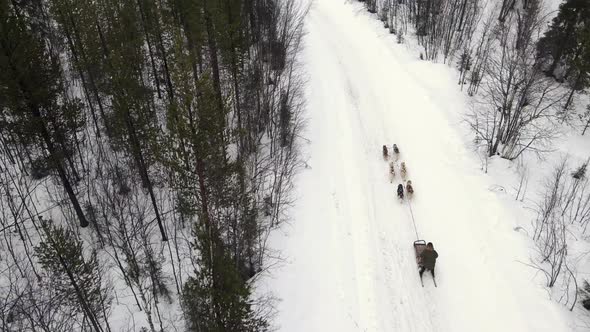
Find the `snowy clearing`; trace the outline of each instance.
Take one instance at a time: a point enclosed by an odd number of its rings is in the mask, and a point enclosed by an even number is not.
[[[403,45],[399,45],[361,5],[340,0],[316,0],[308,16],[302,61],[309,78],[306,95],[309,122],[306,135],[311,141],[307,148],[309,168],[300,174],[296,192],[298,200],[293,210],[292,225],[285,228],[285,234],[275,234],[272,245],[288,256],[288,261],[267,284],[280,298],[278,322],[281,331],[562,331],[573,328],[563,309],[550,300],[544,288],[533,280],[535,271],[525,265],[529,260],[530,252],[521,236],[512,229],[520,224],[493,191],[493,182],[480,171],[480,162],[463,141],[459,111],[467,105],[466,98],[459,90],[447,66],[420,61],[412,56]],[[410,204],[420,237],[433,243],[440,256],[436,268],[438,288],[434,288],[429,274],[424,275],[424,289],[420,284],[412,246],[416,238],[409,205],[396,199],[395,189],[400,182],[399,171],[393,185],[388,178],[388,166],[381,156],[381,145],[397,143],[416,192]]]

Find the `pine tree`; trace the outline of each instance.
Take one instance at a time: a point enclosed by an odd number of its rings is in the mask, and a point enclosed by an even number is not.
[[[42,14],[43,8],[12,5],[2,1],[0,11],[0,71],[0,89],[4,96],[3,101],[2,118],[8,122],[7,127],[18,140],[16,143],[28,149],[34,149],[38,156],[45,156],[49,167],[56,171],[78,217],[81,227],[85,227],[89,224],[85,217],[75,192],[71,176],[77,177],[76,167],[72,161],[73,150],[75,135],[83,126],[80,104],[77,100],[68,97],[63,84],[61,63],[57,53],[50,43],[51,27]]]
[[[74,68],[77,75],[74,79],[79,79],[97,137],[101,137],[101,124],[104,124],[106,108],[104,100],[100,93],[101,87],[105,82],[105,74],[106,70],[101,49],[100,31],[98,31],[100,14],[95,2],[74,2],[70,0],[51,0],[49,4],[50,12],[58,25],[60,37],[64,39],[68,50],[69,59]]]
[[[102,331],[102,323],[106,318],[104,314],[110,305],[110,301],[104,293],[101,283],[101,278],[96,251],[88,259],[84,257],[82,242],[75,237],[74,233],[61,227],[53,225],[51,220],[47,221],[41,219],[42,228],[44,232],[44,238],[35,249],[40,264],[47,273],[47,278],[43,280],[57,293],[61,304],[77,308],[90,322],[92,328],[97,332]]]
[[[244,169],[238,161],[228,161],[226,138],[230,137],[226,126],[227,107],[222,103],[220,107],[215,81],[211,72],[201,72],[198,77],[196,93],[192,92],[189,86],[179,85],[179,99],[198,100],[197,105],[180,105],[169,109],[169,151],[175,151],[168,155],[167,164],[173,167],[177,181],[175,185],[181,195],[181,201],[191,201],[185,216],[197,215],[195,252],[198,253],[200,269],[184,285],[184,308],[191,331],[261,331],[266,324],[263,320],[255,318],[249,303],[250,291],[245,281],[253,274],[247,266],[250,257],[241,251],[251,250],[254,244],[252,238],[244,236],[244,197],[248,197],[238,180],[244,176],[239,173]],[[173,143],[179,140],[185,140],[189,149],[185,150],[179,145]],[[242,241],[248,241],[249,246],[242,246]],[[185,155],[181,158],[174,158],[179,155]]]
[[[112,79],[105,87],[105,94],[112,96],[112,112],[107,115],[107,126],[109,138],[113,148],[118,151],[124,151],[133,161],[142,184],[147,191],[153,207],[156,221],[163,241],[168,239],[156,197],[155,188],[149,169],[155,164],[159,127],[157,110],[153,100],[153,93],[152,86],[146,81],[145,72],[144,51],[143,47],[145,39],[141,32],[141,18],[133,2],[125,2],[118,6],[104,10],[113,11],[114,17],[108,17],[112,20],[105,45],[108,49],[107,63],[108,73]]]
[[[587,85],[587,78],[590,59],[590,45],[587,35],[590,28],[590,3],[586,0],[568,0],[560,5],[558,14],[553,20],[549,28],[537,44],[537,54],[539,58],[550,63],[546,71],[550,75],[557,78],[570,77],[574,77],[573,87],[579,88]],[[556,70],[561,63],[565,66],[564,70],[557,72]]]
[[[199,264],[202,268],[184,284],[183,297],[183,305],[187,319],[189,331],[205,331],[209,332],[242,331],[246,332],[263,331],[268,330],[268,324],[262,319],[256,317],[249,302],[250,288],[240,277],[238,272],[235,268],[231,258],[224,249],[222,244],[217,234],[210,233],[203,227],[197,226],[197,240],[193,246],[201,253]]]

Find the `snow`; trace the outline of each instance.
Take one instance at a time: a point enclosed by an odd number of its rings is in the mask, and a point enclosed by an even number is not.
[[[480,161],[467,144],[460,118],[468,104],[467,98],[457,87],[455,77],[447,66],[420,61],[402,45],[397,45],[378,20],[366,13],[361,4],[334,0],[316,0],[308,16],[303,58],[308,78],[307,94],[308,126],[306,136],[311,142],[307,147],[309,167],[299,177],[297,188],[298,201],[292,212],[292,223],[272,238],[272,245],[289,258],[265,285],[280,297],[277,321],[281,331],[563,331],[573,329],[567,310],[551,300],[547,292],[534,276],[536,271],[527,266],[531,252],[529,244],[514,228],[525,223],[495,190],[493,179],[482,172]],[[416,237],[409,205],[396,199],[395,190],[400,181],[399,172],[393,184],[388,181],[388,166],[381,156],[381,146],[395,143],[401,148],[401,161],[405,161],[416,193],[410,203],[420,238],[433,242],[440,256],[436,268],[438,288],[434,288],[430,276],[425,273],[423,289],[420,285],[412,245]]]

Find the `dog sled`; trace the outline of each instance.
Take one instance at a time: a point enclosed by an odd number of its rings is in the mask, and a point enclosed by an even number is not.
[[[415,253],[415,258],[419,269],[423,267],[421,255],[422,253],[426,248],[427,244],[425,240],[415,240],[413,244],[414,249]],[[421,274],[420,276],[420,280],[422,287],[424,287],[424,283],[423,282]],[[436,278],[435,280],[433,276],[433,280],[435,287],[437,287]]]
[[[417,265],[420,267],[422,266],[421,261],[421,253],[425,250],[426,246],[426,241],[424,240],[415,240],[413,246],[414,246],[416,261]]]

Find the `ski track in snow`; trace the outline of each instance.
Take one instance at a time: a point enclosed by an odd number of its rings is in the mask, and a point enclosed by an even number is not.
[[[532,271],[517,261],[527,261],[528,250],[512,229],[514,222],[493,193],[487,190],[489,186],[473,153],[466,148],[454,124],[448,119],[448,110],[453,108],[453,97],[431,89],[439,84],[413,71],[416,61],[405,55],[407,51],[384,36],[378,22],[355,5],[339,0],[316,0],[308,17],[303,58],[309,78],[306,96],[308,101],[310,170],[303,171],[297,184],[298,201],[293,211],[293,223],[286,236],[274,238],[272,243],[290,257],[291,262],[278,271],[269,285],[281,298],[278,319],[281,331],[557,331],[568,329],[559,310],[548,298],[544,290],[531,281]],[[412,244],[416,237],[407,203],[400,204],[395,193],[399,178],[399,167],[393,184],[389,182],[387,164],[381,157],[381,145],[397,143],[416,192],[411,204],[420,236],[427,241],[433,241],[440,256],[436,268],[438,288],[434,288],[430,274],[424,274],[424,288],[420,285]],[[455,102],[463,108],[463,98]]]

